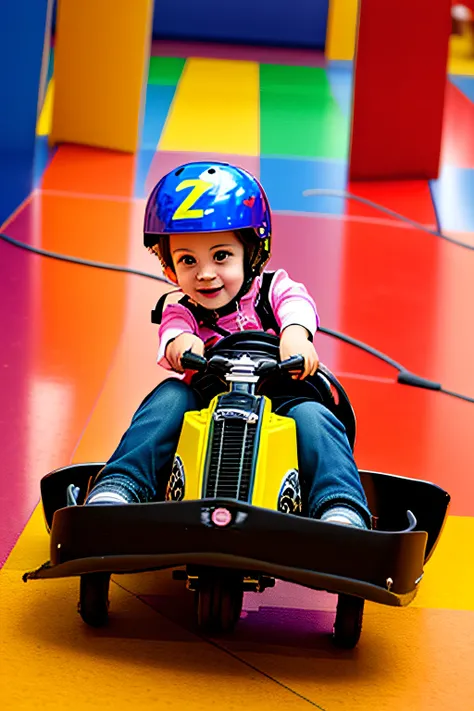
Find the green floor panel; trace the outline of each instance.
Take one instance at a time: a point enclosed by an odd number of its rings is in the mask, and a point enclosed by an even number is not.
[[[347,158],[349,138],[349,120],[344,117],[332,95],[329,82],[325,70],[321,68],[263,64],[260,67],[260,119],[261,155],[286,155],[317,158]]]
[[[153,84],[165,86],[176,86],[181,76],[186,60],[183,58],[169,57],[151,56],[150,60],[148,80],[148,84]]]

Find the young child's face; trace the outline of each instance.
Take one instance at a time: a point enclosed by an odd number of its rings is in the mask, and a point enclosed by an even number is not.
[[[170,234],[170,250],[178,283],[183,292],[199,304],[208,309],[213,310],[223,307],[236,297],[244,281],[244,248],[242,244],[232,231],[222,232],[191,234]]]

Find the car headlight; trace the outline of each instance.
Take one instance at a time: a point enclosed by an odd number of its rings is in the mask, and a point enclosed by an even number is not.
[[[166,489],[165,500],[170,501],[180,501],[184,498],[185,492],[185,476],[183,463],[180,457],[176,455],[173,462],[172,471]]]
[[[278,511],[293,514],[299,514],[302,510],[302,505],[301,490],[298,473],[297,469],[291,469],[286,473],[281,486],[278,501]]]

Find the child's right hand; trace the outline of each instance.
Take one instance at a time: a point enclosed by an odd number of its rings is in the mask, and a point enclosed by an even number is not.
[[[196,335],[188,333],[182,333],[169,343],[166,349],[165,355],[173,370],[180,373],[184,372],[181,363],[181,357],[185,351],[190,350],[194,353],[203,356],[205,346],[203,341]]]

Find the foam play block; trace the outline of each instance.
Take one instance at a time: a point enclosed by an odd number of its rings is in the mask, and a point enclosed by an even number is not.
[[[357,20],[359,0],[330,0],[329,5],[328,20],[327,24],[325,53],[327,60],[352,60],[354,56],[354,52],[357,29]]]
[[[52,4],[52,0],[17,0],[10,2],[0,2],[0,95],[1,99],[0,122],[0,224],[4,221],[26,197],[33,186],[34,175],[35,131],[38,111],[42,106],[47,73]]]
[[[43,98],[49,50],[49,27],[51,20],[52,0],[38,0],[33,4],[25,0],[17,0],[13,2],[0,3],[0,94],[3,108],[0,112],[0,151],[17,152],[33,152],[37,114]]]
[[[350,179],[355,180],[386,179],[432,179],[438,176],[446,79],[446,71],[451,20],[450,14],[451,0],[383,0],[364,0],[359,7],[359,29],[355,61],[350,166]]]
[[[139,140],[142,120],[145,84],[147,80],[152,26],[153,0],[100,0],[60,0],[58,4],[57,33],[55,52],[55,92],[50,143],[68,142],[132,152],[136,151]]]

